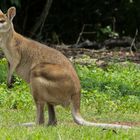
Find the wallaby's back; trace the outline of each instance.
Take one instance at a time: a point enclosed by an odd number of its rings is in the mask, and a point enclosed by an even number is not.
[[[63,66],[63,69],[64,67],[75,82],[76,82],[77,88],[80,88],[80,83],[76,73],[70,61],[60,52],[56,50],[38,42],[30,39],[28,39],[24,37],[19,34],[15,33],[15,37],[14,41],[18,43],[17,44],[15,43],[19,48],[19,53],[21,53],[21,57],[20,62],[16,70],[19,75],[25,79],[27,79],[22,76],[25,75],[30,74],[30,71],[37,65],[41,63],[53,64],[57,64]],[[24,74],[25,73],[27,74]],[[28,76],[29,78],[29,75]]]

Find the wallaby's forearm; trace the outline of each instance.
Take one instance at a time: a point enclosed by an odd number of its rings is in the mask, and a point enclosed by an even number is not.
[[[8,68],[7,81],[7,87],[10,88],[11,88],[14,81],[14,78],[13,73],[15,70],[15,69],[8,61]]]
[[[10,76],[10,63],[8,61],[8,68],[7,81],[7,87],[10,88],[12,87],[12,81],[11,83],[12,76]]]

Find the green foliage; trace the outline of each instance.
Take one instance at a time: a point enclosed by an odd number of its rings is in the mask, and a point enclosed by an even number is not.
[[[21,7],[21,0],[10,0],[10,1],[12,5],[16,5],[17,7]]]
[[[119,34],[113,31],[110,26],[105,26],[107,27],[101,28],[97,31],[97,40],[102,41],[108,38],[115,38],[119,37]]]
[[[0,3],[0,10],[1,8],[3,12],[6,12],[9,7],[14,5],[15,6],[19,8],[21,8],[21,0],[3,0],[5,1],[1,0]]]
[[[6,81],[7,68],[6,64],[7,66],[7,62],[5,58],[4,57],[1,61],[0,59],[0,83],[2,83]]]
[[[33,103],[32,99],[28,86],[22,81],[23,82],[16,81],[15,85],[14,83],[14,88],[10,89],[7,88],[6,84],[2,83],[4,84],[1,84],[0,89],[0,106],[5,108],[18,109],[26,109],[33,108]]]
[[[6,67],[7,62],[6,59],[2,59],[1,61],[0,59],[0,84],[1,82],[0,89],[0,106],[3,107],[10,108],[14,109],[31,108],[33,107],[32,100],[29,89],[27,85],[27,84],[24,83],[20,78],[16,77],[16,82],[14,84],[14,88],[10,89],[8,89],[6,85],[7,65]]]

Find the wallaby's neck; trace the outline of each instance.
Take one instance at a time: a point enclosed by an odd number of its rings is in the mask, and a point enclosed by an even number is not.
[[[14,54],[13,55],[14,51],[13,52],[14,48],[13,42],[14,34],[16,34],[13,28],[12,28],[7,31],[9,32],[6,32],[0,33],[0,44],[3,51],[5,55],[9,62],[11,61]]]
[[[11,28],[7,31],[9,32],[4,32],[0,33],[0,43],[2,48],[7,47],[8,47],[12,40],[14,35],[14,31],[15,32],[13,28]]]

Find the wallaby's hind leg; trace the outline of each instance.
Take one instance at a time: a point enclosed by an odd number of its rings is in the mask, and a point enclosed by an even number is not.
[[[57,125],[57,119],[56,118],[54,106],[48,103],[47,106],[48,104],[48,114],[49,116],[48,125]]]
[[[44,109],[46,102],[45,101],[41,101],[40,97],[39,96],[39,91],[41,90],[38,89],[36,84],[39,84],[34,80],[35,81],[31,83],[31,89],[35,104],[36,104],[36,115],[37,113],[36,118],[36,124],[39,125],[44,124],[45,120],[44,122]]]
[[[36,109],[37,109],[37,117],[36,117],[36,123],[38,125],[44,124],[45,120],[44,120],[44,107],[46,103],[45,102],[40,102],[38,101],[34,98],[35,104],[36,104]],[[29,123],[22,123],[22,124],[20,124],[21,126],[27,126],[28,127],[34,126],[36,124],[32,122],[29,122]],[[33,96],[34,97],[34,96]]]
[[[45,120],[44,119],[44,110],[45,102],[40,102],[34,101],[36,102],[37,114],[36,123],[39,125],[44,124]]]

